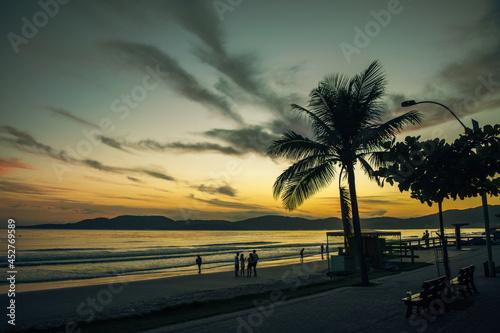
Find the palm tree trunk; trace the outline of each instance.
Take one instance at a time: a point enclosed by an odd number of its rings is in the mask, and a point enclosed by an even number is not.
[[[442,208],[442,202],[438,202],[439,214],[440,232],[440,236],[442,244],[443,250],[443,262],[445,274],[448,279],[452,278],[451,277],[449,266],[449,261],[447,249],[447,242],[444,233],[444,226]]]
[[[340,197],[341,215],[344,233],[344,247],[347,254],[350,254],[349,247],[349,243],[353,235],[353,232],[350,220],[351,214],[351,210],[349,194],[348,190],[343,186],[339,186]]]
[[[359,261],[361,277],[361,285],[368,285],[369,283],[368,273],[365,261],[363,242],[361,231],[359,214],[357,201],[357,197],[355,185],[355,180],[354,169],[352,164],[347,166],[348,178],[349,189],[351,198],[351,204],[353,225],[355,242],[358,256],[359,256]]]

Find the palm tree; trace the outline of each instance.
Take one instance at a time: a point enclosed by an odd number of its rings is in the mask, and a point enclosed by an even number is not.
[[[381,143],[401,132],[405,124],[420,124],[421,118],[417,111],[411,111],[386,122],[382,122],[383,106],[380,100],[385,90],[386,80],[380,64],[375,60],[366,70],[352,77],[336,74],[328,76],[315,88],[310,92],[308,109],[292,103],[291,109],[305,115],[311,123],[313,138],[309,138],[290,130],[285,133],[268,147],[267,154],[272,157],[283,157],[297,161],[276,178],[273,188],[274,199],[281,199],[286,210],[293,210],[321,189],[327,187],[335,177],[337,166],[346,171],[350,198],[355,242],[361,271],[361,282],[364,286],[369,283],[363,248],[354,172],[357,161],[370,178],[377,180],[373,175],[373,170],[367,158],[381,147]]]

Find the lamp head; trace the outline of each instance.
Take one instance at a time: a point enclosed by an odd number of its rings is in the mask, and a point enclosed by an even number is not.
[[[409,101],[405,101],[401,103],[402,108],[403,107],[407,107],[412,106],[418,104],[414,101],[416,100],[407,100]]]

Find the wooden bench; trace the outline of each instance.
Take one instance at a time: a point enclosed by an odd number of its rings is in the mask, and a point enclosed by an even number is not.
[[[464,297],[467,297],[467,293],[471,295],[471,297],[475,293],[479,293],[475,286],[473,277],[475,268],[474,264],[460,269],[457,277],[451,280],[450,284],[453,286],[458,286],[461,293]]]
[[[417,309],[422,309],[427,308],[434,299],[440,298],[442,293],[445,291],[448,280],[446,276],[443,276],[438,278],[426,281],[423,283],[421,292],[417,294],[410,295],[402,299],[402,300],[407,306],[406,318],[410,317],[412,313],[412,307],[416,305],[418,314],[419,310]]]

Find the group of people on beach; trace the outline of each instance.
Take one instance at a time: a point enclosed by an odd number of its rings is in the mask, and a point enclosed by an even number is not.
[[[257,271],[256,269],[259,257],[254,249],[252,254],[252,251],[246,259],[242,253],[237,252],[234,259],[235,267],[235,277],[248,277],[252,276],[252,269],[253,267],[254,276],[257,276]],[[246,276],[245,273],[245,266],[246,268]],[[241,272],[241,275],[238,273]]]
[[[252,276],[252,267],[253,269],[254,276],[257,276],[257,271],[256,269],[259,258],[258,254],[254,249],[252,254],[252,251],[246,259],[242,253],[237,252],[235,258],[234,257],[235,263],[235,277],[240,277],[239,273],[241,269],[241,277],[245,277],[245,266],[246,268],[246,276],[248,277]],[[198,266],[198,274],[201,274],[202,257],[199,254],[196,259],[196,263]]]

